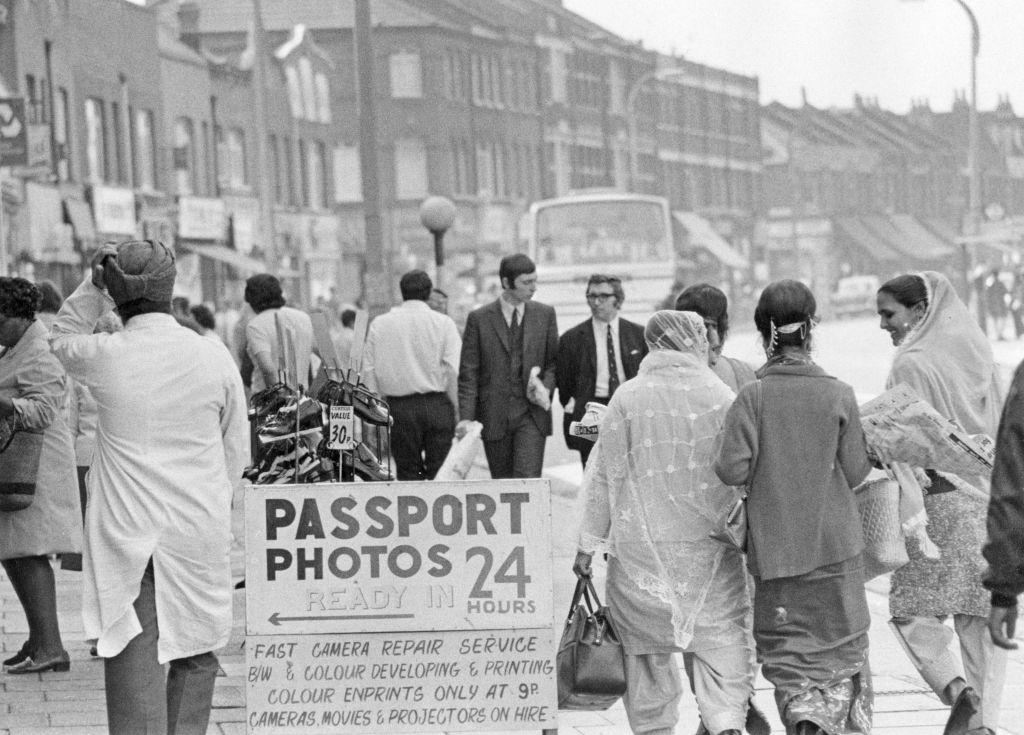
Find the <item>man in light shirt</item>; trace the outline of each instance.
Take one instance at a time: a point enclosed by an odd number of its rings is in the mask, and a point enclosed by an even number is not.
[[[399,284],[403,303],[374,319],[369,328],[363,354],[363,377],[368,387],[387,398],[394,421],[391,433],[392,451],[395,460],[398,480],[432,480],[441,466],[451,446],[456,422],[457,382],[461,340],[452,318],[431,309],[427,302],[432,292],[432,281],[423,270],[413,270],[402,276]]]
[[[647,352],[643,326],[619,317],[619,313],[624,299],[624,292],[619,277],[593,273],[587,284],[586,299],[593,317],[569,329],[559,340],[556,364],[556,382],[559,398],[564,408],[563,431],[567,447],[579,451],[584,468],[595,443],[569,434],[569,423],[581,420],[588,402],[607,404],[619,385],[636,376],[640,363]]]
[[[89,389],[98,406],[95,454],[88,476],[82,607],[85,636],[96,639],[98,655],[103,657],[109,732],[115,735],[149,732],[206,733],[218,666],[214,651],[227,644],[233,623],[230,553],[230,509],[233,490],[248,459],[248,435],[244,392],[238,371],[225,346],[179,325],[171,313],[171,299],[176,270],[173,253],[159,242],[144,240],[103,247],[93,262],[93,272],[64,303],[51,330],[51,348],[73,378]],[[95,325],[115,307],[126,327],[121,332],[93,334]]]
[[[311,318],[303,311],[287,306],[279,280],[271,274],[257,274],[247,279],[244,294],[245,301],[256,315],[246,324],[246,349],[254,367],[252,375],[251,391],[255,394],[276,384],[284,345],[277,344],[278,324],[281,328],[281,333],[290,337],[295,349],[297,375],[290,376],[292,389],[300,385],[307,388],[311,385],[310,364],[313,351],[313,331]]]

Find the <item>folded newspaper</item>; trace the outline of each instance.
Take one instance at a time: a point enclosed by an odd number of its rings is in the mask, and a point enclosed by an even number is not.
[[[584,439],[595,442],[597,441],[600,422],[607,408],[604,404],[593,402],[588,402],[585,407],[585,412],[579,421],[574,421],[570,423],[569,432],[570,436],[578,437]]]
[[[942,416],[925,400],[906,384],[899,384],[860,407],[862,425],[869,448],[882,463],[904,462],[910,466],[963,475],[977,475],[991,473],[994,457],[994,444],[992,439],[984,435],[971,435],[953,422]]]

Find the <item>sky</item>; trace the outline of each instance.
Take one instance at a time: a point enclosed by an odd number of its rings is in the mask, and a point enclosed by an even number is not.
[[[883,108],[905,113],[915,99],[926,99],[934,111],[948,111],[957,89],[970,94],[970,22],[957,0],[563,0],[564,6],[626,39],[641,41],[646,48],[680,54],[689,60],[759,77],[762,103],[777,100],[789,105],[799,105],[803,87],[811,104],[820,107],[850,107],[855,93],[876,98]],[[979,108],[992,110],[1001,96],[1008,95],[1018,115],[1024,113],[1024,0],[966,0],[980,27],[980,52],[977,72]]]

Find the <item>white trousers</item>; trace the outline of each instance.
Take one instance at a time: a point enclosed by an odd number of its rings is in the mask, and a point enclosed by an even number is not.
[[[946,705],[952,705],[945,693],[946,686],[956,678],[963,678],[980,696],[982,705],[979,722],[971,721],[971,728],[985,726],[996,732],[1008,658],[1007,651],[992,644],[987,627],[987,619],[977,616],[957,614],[953,616],[953,629],[943,623],[945,618],[932,616],[893,618],[890,622],[890,627],[925,681]],[[954,637],[959,638],[959,660],[953,647]]]
[[[743,729],[749,700],[753,696],[754,666],[751,649],[743,645],[733,645],[719,648],[687,653],[688,665],[692,665],[691,681],[702,720],[710,733],[716,734],[729,729]],[[683,690],[678,661],[674,653],[653,653],[649,654],[625,655],[625,668],[627,687],[624,703],[631,730],[638,735],[672,735],[679,718],[679,705]]]

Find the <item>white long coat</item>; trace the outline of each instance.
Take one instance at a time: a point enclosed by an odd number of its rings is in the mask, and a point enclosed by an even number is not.
[[[98,405],[96,454],[88,478],[90,501],[87,509],[84,566],[83,613],[86,636],[98,639],[98,653],[106,658],[117,654],[142,630],[133,607],[147,563],[153,559],[159,632],[158,652],[160,663],[218,649],[227,643],[231,629],[230,512],[233,483],[239,481],[248,455],[245,400],[240,375],[225,346],[180,326],[171,315],[155,313],[135,316],[119,334],[92,334],[96,321],[113,307],[112,301],[87,279],[65,302],[51,330],[51,346],[70,374],[89,388]]]

